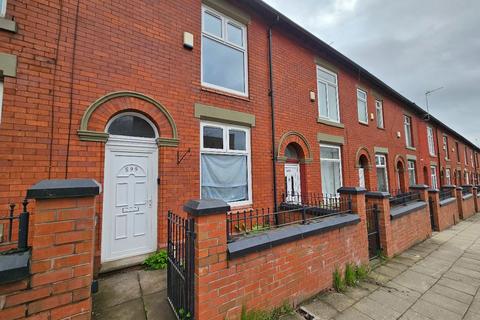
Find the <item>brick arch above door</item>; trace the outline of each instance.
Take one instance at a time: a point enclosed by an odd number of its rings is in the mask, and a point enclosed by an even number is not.
[[[305,136],[298,132],[294,131],[290,131],[283,134],[279,141],[277,149],[276,154],[277,161],[282,162],[286,162],[287,158],[285,154],[286,147],[291,143],[295,143],[301,150],[303,154],[303,159],[300,159],[300,162],[307,163],[312,163],[313,159],[311,152],[311,148]]]
[[[107,142],[109,135],[105,130],[106,125],[113,116],[122,112],[133,111],[141,113],[150,118],[157,128],[159,135],[156,142],[160,146],[178,146],[179,142],[178,133],[175,121],[166,108],[160,103],[154,99],[141,93],[128,91],[119,91],[110,93],[98,99],[87,108],[82,117],[79,130],[77,132],[80,140],[85,141]]]

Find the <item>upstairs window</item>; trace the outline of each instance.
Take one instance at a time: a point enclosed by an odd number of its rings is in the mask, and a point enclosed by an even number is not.
[[[449,160],[450,158],[449,159],[449,154],[448,137],[447,136],[443,136],[443,144],[445,152],[445,160]]]
[[[0,17],[5,17],[6,14],[6,10],[7,0],[0,0]]]
[[[468,165],[468,152],[466,146],[464,151],[465,161],[465,165]]]
[[[339,115],[338,94],[338,88],[337,75],[317,65],[317,80],[319,117],[331,121],[336,122],[340,121]]]
[[[235,205],[246,205],[251,204],[251,178],[250,155],[250,129],[242,127],[206,122],[201,122],[201,195],[202,199],[220,199]]]
[[[377,127],[382,129],[384,128],[384,124],[383,107],[383,103],[381,100],[377,100],[375,101],[376,111],[376,115]]]
[[[413,147],[412,128],[412,120],[410,116],[404,115],[404,126],[406,145],[408,147]]]
[[[201,56],[202,62],[201,73],[202,85],[227,92],[244,96],[248,96],[247,53],[247,38],[245,25],[237,22],[229,18],[210,8],[202,6],[202,49]]]
[[[462,161],[460,160],[460,156],[459,143],[457,142],[455,142],[455,146],[457,158],[457,162],[458,162]]]
[[[367,97],[367,93],[361,89],[357,89],[357,103],[358,115],[358,119],[360,123],[368,124],[368,118]]]
[[[408,170],[409,182],[410,186],[415,185],[416,185],[416,165],[415,161],[411,160],[408,160]]]
[[[432,166],[430,167],[431,171],[431,186],[433,189],[437,189],[438,187],[437,173],[437,169],[436,166]]]
[[[435,150],[434,135],[433,128],[431,127],[427,127],[427,134],[428,142],[429,152],[431,156],[435,156]]]

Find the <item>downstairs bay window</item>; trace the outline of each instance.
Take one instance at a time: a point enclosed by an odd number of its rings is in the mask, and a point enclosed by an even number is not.
[[[201,199],[220,199],[232,205],[238,206],[251,204],[251,171],[250,158],[251,154],[250,149],[250,128],[206,122],[202,122],[201,127]]]

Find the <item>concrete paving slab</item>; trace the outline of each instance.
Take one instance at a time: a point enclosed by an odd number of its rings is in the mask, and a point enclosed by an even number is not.
[[[138,280],[137,272],[135,270],[134,272],[120,273],[99,280],[99,292],[94,295],[94,309],[103,309],[118,305],[123,303],[141,297],[140,286]]]
[[[396,319],[402,314],[386,306],[380,304],[376,301],[366,297],[355,304],[355,309],[359,310],[359,311],[373,319],[378,320],[387,320]]]
[[[473,285],[474,286],[479,287],[480,285],[480,279],[476,279],[461,273],[455,272],[451,270],[450,270],[444,274],[444,277],[447,278],[457,281]]]
[[[143,297],[145,311],[147,316],[147,320],[176,320],[176,317],[173,312],[167,300],[166,290],[151,294]]]
[[[417,312],[432,319],[437,320],[461,320],[462,316],[431,303],[424,300],[419,300],[412,306],[412,310]]]
[[[351,306],[356,302],[355,300],[349,297],[344,294],[335,292],[332,292],[327,294],[320,297],[321,298],[319,299],[328,304],[340,312],[345,310]]]
[[[438,284],[451,288],[464,293],[469,294],[473,296],[476,293],[477,289],[474,285],[454,280],[444,277],[438,281]]]
[[[139,298],[108,308],[97,311],[94,312],[94,319],[99,320],[113,320],[111,319],[120,320],[146,320],[145,312],[142,300]]]
[[[385,285],[378,290],[382,290],[390,293],[397,296],[399,298],[409,302],[411,305],[415,302],[420,298],[421,294],[421,293],[418,292],[400,285],[394,282],[390,282]]]
[[[465,314],[469,307],[469,304],[466,304],[445,296],[436,293],[430,290],[423,295],[421,299],[444,308],[462,316]]]
[[[338,311],[334,308],[328,304],[322,301],[318,300],[314,301],[310,303],[305,305],[300,308],[302,310],[307,314],[311,315],[315,315],[316,320],[328,320],[334,318],[338,313]]]
[[[376,284],[368,281],[364,281],[359,284],[359,287],[367,290],[371,292],[372,292],[378,289],[380,287]]]
[[[294,314],[290,314],[282,316],[281,316],[279,320],[305,320],[305,318],[300,315],[296,313]]]
[[[413,309],[409,309],[406,313],[404,313],[402,317],[398,319],[403,320],[432,320],[432,319],[425,316],[412,310]]]
[[[387,277],[391,279],[397,276],[401,273],[403,272],[403,271],[393,268],[391,268],[388,264],[379,267],[375,269],[375,273],[378,273]]]
[[[353,299],[357,301],[366,296],[370,294],[370,290],[367,289],[360,286],[356,286],[358,287],[351,288],[347,288],[347,289],[344,293],[344,294]]]
[[[480,313],[475,313],[470,311],[469,310],[465,316],[464,316],[463,320],[476,320],[480,319]]]
[[[473,300],[473,296],[463,292],[447,287],[437,283],[437,284],[432,287],[431,291],[441,295],[458,301],[466,304],[470,304]]]
[[[397,295],[387,290],[380,289],[374,292],[367,297],[376,302],[384,307],[386,307],[399,313],[402,314],[413,304],[410,302],[402,299]]]
[[[437,279],[424,274],[408,270],[403,273],[394,279],[393,282],[397,283],[405,287],[409,288],[418,292],[422,293],[428,290],[437,280]]]
[[[339,320],[374,320],[358,310],[354,308],[349,308],[340,314],[334,319]]]
[[[143,296],[146,295],[165,290],[167,286],[167,275],[165,270],[142,270],[138,272],[139,280]]]

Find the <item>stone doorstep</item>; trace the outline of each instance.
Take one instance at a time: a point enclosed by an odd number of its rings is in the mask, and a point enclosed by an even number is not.
[[[139,255],[139,256],[130,257],[113,261],[105,262],[101,263],[100,273],[106,273],[123,269],[139,265],[141,265],[145,259],[149,257],[152,253],[148,253],[148,254]]]

